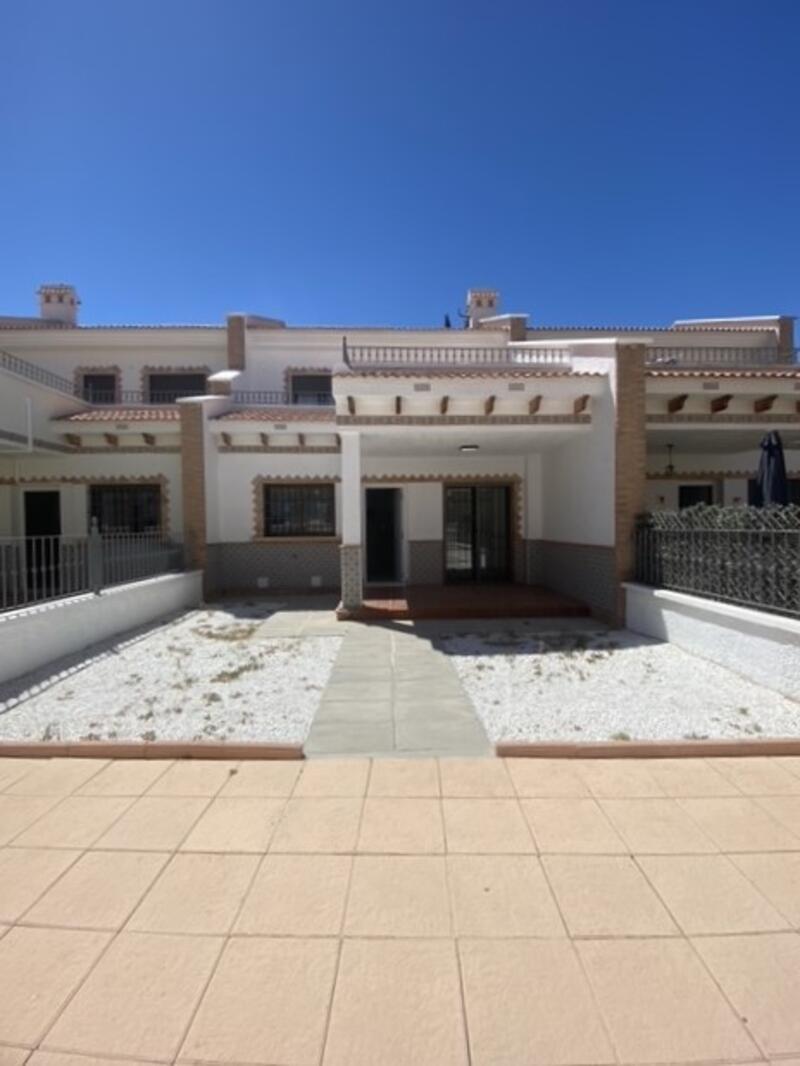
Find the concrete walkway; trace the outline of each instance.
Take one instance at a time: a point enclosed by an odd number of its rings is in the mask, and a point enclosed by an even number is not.
[[[586,1066],[590,1064],[795,1064],[800,1057],[800,760],[773,758],[581,761],[477,759],[317,759],[299,762],[0,760],[0,1065],[5,1066],[170,1066]]]

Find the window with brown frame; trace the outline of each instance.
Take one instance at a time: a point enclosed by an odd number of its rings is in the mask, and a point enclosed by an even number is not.
[[[318,537],[335,535],[335,493],[333,484],[301,484],[297,485],[264,485],[263,490],[264,537]]]
[[[161,527],[161,490],[159,485],[91,485],[89,489],[89,519],[96,519],[100,533],[134,533],[157,532]]]

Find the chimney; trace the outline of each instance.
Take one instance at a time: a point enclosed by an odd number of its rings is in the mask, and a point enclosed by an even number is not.
[[[77,310],[80,305],[76,290],[72,285],[57,283],[41,285],[37,292],[39,300],[40,317],[45,320],[73,326],[77,324]]]
[[[489,289],[469,289],[467,293],[467,320],[468,328],[478,328],[483,319],[497,315],[499,308],[499,291]]]

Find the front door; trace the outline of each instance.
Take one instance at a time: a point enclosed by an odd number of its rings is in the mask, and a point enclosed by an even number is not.
[[[61,531],[60,492],[51,490],[41,491],[24,492],[24,503],[27,593],[29,599],[36,600],[58,595],[60,588],[60,558],[59,539]]]
[[[400,528],[400,490],[396,488],[367,488],[366,493],[366,559],[367,581],[371,583],[396,582],[401,579],[400,554],[401,539]]]
[[[445,572],[447,581],[458,582],[503,581],[510,579],[510,490],[508,486],[486,485],[460,485],[445,487]]]

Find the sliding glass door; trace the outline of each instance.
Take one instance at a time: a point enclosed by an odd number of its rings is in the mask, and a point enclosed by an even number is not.
[[[446,580],[452,582],[504,581],[510,577],[510,491],[508,486],[486,485],[445,486],[445,564]]]

